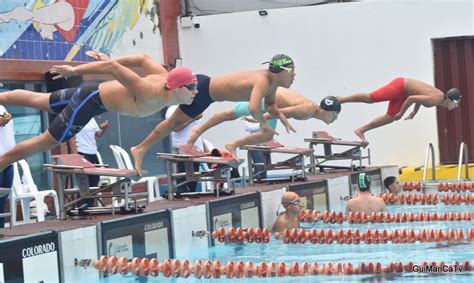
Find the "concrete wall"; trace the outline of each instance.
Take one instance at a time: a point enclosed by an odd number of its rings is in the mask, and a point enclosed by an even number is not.
[[[202,238],[192,237],[192,232],[201,230],[208,231],[206,208],[206,205],[199,205],[172,211],[172,216],[175,257],[178,258],[182,258],[190,253],[192,249],[208,248],[208,241],[207,237]]]
[[[100,255],[98,255],[97,238],[96,226],[92,226],[61,232],[60,237],[61,252],[60,256],[61,260],[61,265],[64,272],[62,274],[63,277],[61,281],[66,282],[76,282],[80,277],[80,280],[95,281],[99,278],[99,271],[94,268],[79,268],[74,265],[75,259],[81,260],[84,259],[98,259]]]
[[[271,229],[273,225],[277,218],[276,212],[277,213],[280,206],[280,212],[285,210],[280,205],[282,194],[287,191],[287,187],[283,187],[277,190],[266,192],[262,192],[262,196],[261,201],[262,209],[263,227]]]
[[[349,185],[350,187],[348,175],[332,179],[328,179],[328,191],[329,205],[328,209],[332,211],[337,211],[337,212],[341,211],[345,214],[346,204],[345,197],[350,196]]]

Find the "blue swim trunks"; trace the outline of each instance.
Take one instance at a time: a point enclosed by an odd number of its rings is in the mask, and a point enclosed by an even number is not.
[[[49,133],[60,143],[68,140],[81,131],[84,126],[95,116],[107,112],[100,98],[99,91],[99,85],[104,81],[96,80],[93,80],[84,82],[76,88],[69,88],[56,91],[51,93],[49,100],[49,106],[54,114],[58,114],[58,116],[54,118],[48,129]]]
[[[245,116],[249,116],[251,115],[249,109],[249,102],[239,102],[234,105],[233,109],[234,115],[238,118]],[[278,119],[276,118],[272,118],[268,120],[268,122],[273,129],[275,129],[277,125]],[[262,99],[262,113],[266,112],[264,101]]]

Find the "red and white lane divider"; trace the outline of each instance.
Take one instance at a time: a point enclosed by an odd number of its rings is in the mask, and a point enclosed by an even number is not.
[[[474,194],[467,194],[463,195],[457,194],[445,194],[441,199],[441,201],[447,205],[449,204],[453,205],[465,204],[470,205],[474,204]]]
[[[421,182],[407,182],[402,185],[402,190],[405,191],[412,191],[416,190],[416,191],[420,192],[422,188],[422,186]]]
[[[474,192],[474,183],[472,182],[440,182],[438,185],[438,191],[443,192],[451,191],[452,192]]]
[[[401,205],[415,205],[420,204],[425,205],[435,205],[439,202],[437,194],[402,194],[398,196],[390,193],[391,194],[382,194],[378,195],[383,199],[386,204],[392,204],[397,203]],[[446,194],[441,197],[441,201],[446,205],[474,204],[474,194]]]
[[[330,244],[334,243],[343,244],[358,244],[362,242],[368,244],[377,244],[390,242],[395,243],[433,242],[445,242],[458,243],[467,242],[474,243],[474,229],[450,229],[446,232],[441,229],[422,229],[416,232],[412,229],[397,229],[389,232],[385,229],[381,230],[377,229],[368,229],[364,231],[357,229],[341,229],[337,230],[327,229],[315,229],[309,230],[301,229],[286,229],[281,233],[277,232],[272,235],[267,228],[249,228],[245,231],[239,227],[238,228],[230,227],[227,231],[222,227],[212,233],[212,237],[220,242],[234,242],[241,243],[245,242],[252,243],[268,243],[272,238],[275,240],[281,240],[285,243],[299,243],[303,244],[309,242],[316,244]]]
[[[369,223],[410,222],[433,221],[471,221],[474,217],[474,212],[460,212],[438,213],[396,213],[392,214],[388,212],[382,212],[367,214],[364,212],[349,212],[346,216],[341,212],[329,211],[325,211],[322,213],[316,210],[301,210],[299,216],[300,222],[315,222],[322,221],[325,223],[337,223],[342,224],[343,222],[347,222],[351,224]]]
[[[261,262],[255,263],[251,261],[244,262],[240,261],[232,261],[222,262],[217,260],[213,261],[207,260],[197,260],[192,264],[189,260],[167,259],[161,262],[155,258],[150,259],[146,258],[133,258],[130,263],[126,257],[118,258],[114,256],[110,257],[105,256],[101,256],[99,260],[95,260],[91,265],[103,273],[115,274],[119,273],[124,275],[130,273],[139,276],[157,276],[161,273],[165,277],[179,277],[186,278],[193,274],[196,278],[214,278],[218,279],[222,277],[229,278],[275,277],[296,276],[337,275],[348,275],[365,274],[414,272],[416,269],[413,261],[406,264],[399,262],[393,262],[383,265],[379,262],[359,263],[358,265],[350,263],[329,263],[319,264],[316,262],[307,263],[307,262],[300,263],[296,262],[287,263],[283,262]],[[465,272],[469,272],[474,270],[474,261],[466,261],[463,263],[455,262],[450,265],[455,266]],[[425,262],[416,265],[419,267],[425,267],[429,266],[441,268],[446,265],[444,262]]]
[[[474,183],[472,182],[441,182],[437,184],[438,188],[438,192],[445,192],[449,191],[454,192],[474,192]],[[420,182],[407,182],[402,185],[402,190],[405,191],[411,192],[412,191],[416,191],[420,192],[422,189],[422,183]]]

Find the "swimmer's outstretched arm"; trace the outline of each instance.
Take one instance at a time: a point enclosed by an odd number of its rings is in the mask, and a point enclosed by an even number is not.
[[[147,75],[150,74],[165,74],[169,72],[160,64],[147,55],[145,54],[138,54],[136,55],[132,55],[124,56],[113,59],[123,66],[130,67],[141,67]],[[86,52],[86,56],[87,55],[91,57],[98,61],[108,61],[112,59],[105,54],[95,50],[91,50]]]
[[[138,99],[141,99],[145,93],[154,92],[154,84],[142,78],[134,72],[120,64],[115,60],[111,60],[109,61],[102,61],[92,62],[73,67],[74,66],[66,65],[54,66],[50,69],[51,73],[56,75],[53,79],[67,78],[71,76],[87,74],[110,74],[125,87],[126,87],[128,91]]]
[[[143,68],[146,74],[167,74],[168,72],[162,65],[157,62],[147,55],[143,54],[141,55],[124,56],[115,59],[117,62],[125,66],[135,66]]]
[[[409,107],[414,103],[427,106],[434,106],[438,102],[437,98],[433,96],[421,95],[412,95],[414,96],[409,96],[405,101],[402,107],[399,112],[393,117],[397,120],[398,120],[403,117],[403,116]]]
[[[251,115],[256,121],[260,123],[261,127],[273,132],[273,133],[278,134],[269,124],[267,120],[263,117],[262,108],[262,98],[266,97],[265,98],[265,102],[267,105],[268,96],[273,96],[273,98],[270,98],[274,104],[275,98],[275,93],[265,96],[268,91],[270,87],[270,83],[266,80],[260,79],[255,84],[252,89],[252,90],[249,102],[249,111]]]
[[[308,118],[306,117],[315,116],[310,112],[315,112],[310,105],[305,104],[303,105],[299,105],[281,108],[277,109],[287,118],[293,118],[299,120],[304,120]],[[269,119],[274,118],[276,117],[267,112],[263,115],[265,119]]]
[[[415,106],[413,110],[405,119],[406,120],[408,120],[413,119],[419,110],[419,109],[421,106],[421,104],[417,104],[419,103],[415,104]]]
[[[265,98],[266,108],[267,112],[273,116],[278,118],[282,123],[285,127],[288,133],[292,132],[296,132],[295,130],[288,121],[286,116],[277,107],[275,100],[274,99],[272,103],[271,97],[267,98],[269,99]]]
[[[263,116],[262,109],[262,98],[264,98],[265,97],[266,102],[268,98],[266,97],[264,96],[270,86],[270,84],[266,81],[260,80],[253,87],[249,101],[249,111],[251,115],[256,121],[261,122],[266,122],[266,120]],[[273,101],[274,103],[274,98],[275,94],[273,94]]]

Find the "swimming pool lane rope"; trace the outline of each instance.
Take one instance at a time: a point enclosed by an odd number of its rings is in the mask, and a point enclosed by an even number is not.
[[[384,200],[385,204],[413,205],[436,205],[440,202],[437,194],[404,194],[396,195],[391,193],[389,194],[381,194],[377,196],[380,197]],[[442,203],[446,205],[462,205],[460,204],[470,205],[474,204],[474,194],[445,194],[440,198]]]
[[[165,277],[179,277],[186,278],[193,275],[197,278],[241,278],[264,277],[305,276],[330,275],[341,275],[407,273],[413,272],[422,268],[443,268],[450,267],[462,272],[470,272],[474,270],[474,261],[455,262],[448,266],[445,262],[422,262],[418,264],[411,262],[406,263],[398,262],[390,262],[384,265],[379,262],[364,262],[356,264],[350,263],[329,263],[319,264],[316,262],[293,262],[289,263],[281,262],[252,262],[232,261],[222,262],[218,260],[213,261],[207,260],[197,260],[192,263],[186,259],[182,261],[175,259],[166,259],[161,262],[156,258],[149,259],[135,257],[130,261],[125,257],[118,258],[114,256],[110,257],[105,256],[101,256],[99,260],[93,261],[91,265],[102,273],[127,275],[126,274],[130,273],[137,276],[158,276],[161,274]]]
[[[474,243],[474,229],[449,229],[446,232],[442,229],[421,229],[417,231],[413,229],[396,229],[390,232],[385,229],[368,229],[364,230],[354,229],[340,229],[336,230],[330,229],[315,229],[307,230],[302,228],[296,229],[286,229],[282,232],[271,233],[267,228],[249,228],[245,231],[240,227],[235,228],[231,227],[226,231],[223,226],[216,231],[212,232],[211,236],[220,242],[230,242],[241,243],[245,242],[252,243],[268,243],[273,240],[282,241],[285,243],[295,243],[303,244],[307,242],[314,244],[330,244],[334,243],[343,244],[357,244],[361,243],[370,244],[382,244],[390,242],[394,244],[400,243],[433,242],[466,243],[464,242]]]
[[[299,214],[299,218],[301,222],[309,222],[309,223],[321,221],[325,223],[340,224],[347,222],[351,224],[380,223],[388,223],[413,222],[436,221],[470,221],[474,219],[474,212],[444,212],[440,213],[438,212],[400,213],[397,212],[392,214],[389,212],[373,212],[369,214],[362,212],[356,212],[350,211],[346,216],[342,212],[330,211],[325,211],[321,213],[317,210],[311,210],[301,210]]]
[[[445,192],[449,191],[454,192],[474,192],[474,182],[440,182],[436,184],[437,187],[439,192]],[[423,184],[420,182],[407,182],[402,185],[402,190],[410,192],[411,191],[416,191],[420,192],[423,188]]]

